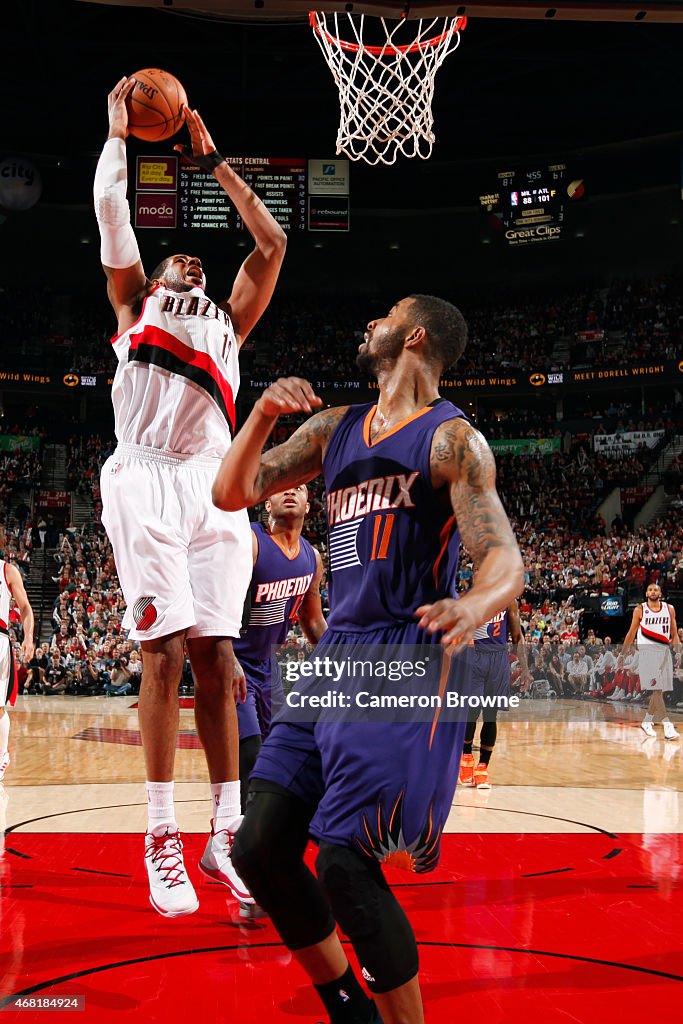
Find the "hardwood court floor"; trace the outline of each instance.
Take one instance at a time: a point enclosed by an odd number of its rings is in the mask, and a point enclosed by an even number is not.
[[[638,725],[643,709],[559,702],[538,710],[536,722],[507,717],[500,728],[489,793],[458,789],[438,870],[422,877],[394,871],[390,878],[415,927],[419,943],[427,1024],[445,1024],[465,1016],[494,1023],[536,1020],[593,1024],[650,1016],[673,1021],[683,992],[683,931],[678,924],[683,907],[683,741],[645,740]],[[302,975],[268,922],[244,923],[222,887],[201,878],[195,865],[203,849],[210,811],[202,754],[194,742],[191,711],[181,711],[181,748],[177,751],[179,819],[186,836],[186,861],[202,902],[197,914],[173,921],[162,919],[149,907],[141,853],[145,814],[142,757],[132,699],[24,698],[12,714],[12,763],[0,792],[0,816],[5,815],[5,851],[0,863],[0,997],[85,995],[87,1021],[181,1022],[193,1013],[216,1022],[312,1024],[324,1018]],[[34,1020],[35,1011],[6,1009],[7,1020]]]

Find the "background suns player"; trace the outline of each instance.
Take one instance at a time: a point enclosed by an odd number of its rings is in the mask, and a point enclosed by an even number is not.
[[[517,649],[523,675],[527,675],[527,662],[520,620],[518,603],[515,599],[510,605],[490,618],[486,623],[474,630],[474,650],[467,653],[471,673],[470,692],[474,695],[485,697],[510,696],[510,665],[508,647],[508,635]],[[465,786],[475,786],[479,789],[489,789],[488,768],[497,737],[497,707],[484,707],[469,715],[465,733],[459,777],[460,783]],[[479,762],[475,765],[472,752],[477,720],[481,716],[483,720],[479,740]]]
[[[211,483],[234,431],[234,402],[239,383],[238,350],[269,303],[284,255],[285,235],[257,197],[220,156],[198,113],[184,108],[195,162],[212,172],[231,199],[256,243],[236,277],[229,298],[219,304],[208,298],[200,259],[182,254],[167,257],[147,279],[132,229],[126,194],[127,173],[125,139],[129,131],[125,100],[135,81],[123,78],[108,98],[110,130],[96,172],[94,194],[108,294],[119,324],[113,345],[119,361],[112,392],[118,448],[102,470],[103,521],[108,532],[127,605],[125,625],[142,645],[144,667],[138,713],[146,763],[149,816],[145,850],[152,905],[163,915],[176,916],[196,911],[198,900],[185,870],[173,799],[173,773],[178,721],[177,693],[186,641],[195,679],[195,712],[197,731],[205,751],[215,812],[202,863],[240,898],[249,898],[231,866],[229,848],[240,813],[237,721],[233,693],[234,659],[230,637],[237,637],[252,567],[249,523],[246,512],[222,514],[210,504]]]
[[[240,747],[240,775],[243,805],[246,799],[248,780],[262,742],[270,731],[273,705],[281,704],[282,690],[279,676],[271,678],[277,667],[272,651],[284,643],[291,624],[297,618],[307,639],[315,645],[326,630],[326,623],[321,604],[320,589],[323,567],[319,552],[301,535],[305,517],[309,510],[307,486],[302,484],[271,496],[265,503],[268,519],[267,526],[260,522],[251,524],[254,567],[250,589],[250,609],[248,625],[233,645],[236,657],[245,672],[247,696],[237,707]]]
[[[680,737],[666,712],[663,693],[673,691],[673,668],[670,645],[677,641],[677,628],[674,608],[662,600],[661,588],[656,584],[650,584],[646,591],[646,601],[636,606],[629,630],[624,640],[624,649],[636,642],[638,654],[638,669],[641,691],[652,692],[646,714],[641,726],[648,738],[656,735],[653,723],[655,716],[661,717],[665,738],[674,740]]]
[[[298,429],[286,443],[261,454],[279,414],[311,409],[320,403],[307,382],[296,379],[277,382],[262,395],[222,465],[213,490],[218,507],[240,508],[324,472],[327,496],[330,561],[330,610],[328,629],[315,652],[342,644],[349,661],[365,659],[375,644],[411,651],[470,640],[475,629],[523,589],[521,556],[495,488],[495,464],[486,442],[455,407],[437,394],[441,371],[455,362],[465,347],[466,325],[457,308],[431,296],[409,296],[368,326],[357,362],[379,380],[379,403],[320,412]],[[418,979],[418,953],[411,926],[383,877],[382,861],[425,872],[437,864],[441,833],[452,803],[465,723],[429,717],[421,721],[350,723],[326,714],[316,723],[277,722],[262,747],[255,767],[244,822],[235,840],[232,859],[283,938],[311,978],[334,1024],[383,1020],[387,1024],[421,1024],[424,1018]],[[454,598],[460,535],[481,566],[475,587],[459,601]],[[355,978],[336,933],[335,918],[352,943],[377,1004],[369,1001]],[[309,831],[319,843],[316,880],[302,862]]]
[[[26,593],[20,571],[17,567],[0,559],[0,782],[3,778],[10,763],[9,746],[10,719],[5,705],[13,706],[17,695],[16,674],[9,631],[9,616],[11,601],[13,598],[20,612],[24,637],[21,649],[21,656],[25,663],[30,662],[34,652],[34,614]]]

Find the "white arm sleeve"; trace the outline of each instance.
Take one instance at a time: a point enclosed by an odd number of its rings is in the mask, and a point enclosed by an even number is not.
[[[97,166],[94,184],[94,204],[101,237],[101,260],[103,265],[115,269],[124,269],[135,265],[140,259],[139,249],[130,222],[130,211],[126,196],[127,184],[127,167],[125,141],[118,137],[106,141]]]

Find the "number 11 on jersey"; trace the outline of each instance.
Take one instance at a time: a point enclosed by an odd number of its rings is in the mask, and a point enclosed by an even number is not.
[[[386,559],[394,523],[395,514],[387,514],[385,515],[377,515],[374,521],[373,536],[371,552],[371,560],[382,559]]]

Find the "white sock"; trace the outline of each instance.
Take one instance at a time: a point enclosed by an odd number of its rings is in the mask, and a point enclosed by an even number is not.
[[[653,715],[648,713],[646,713],[644,718],[644,722],[647,723],[653,723]]]
[[[214,832],[218,832],[230,827],[241,812],[240,793],[240,782],[236,781],[211,784],[211,793],[214,812]]]
[[[171,831],[175,831],[178,827],[175,819],[174,800],[174,782],[153,782],[147,781],[146,786],[148,806],[148,832],[152,832],[162,826],[172,826]]]
[[[671,721],[669,717],[668,716],[662,718],[662,724],[671,724]]]
[[[10,718],[6,710],[0,721],[0,756],[4,755],[8,749],[8,743],[10,728]]]

